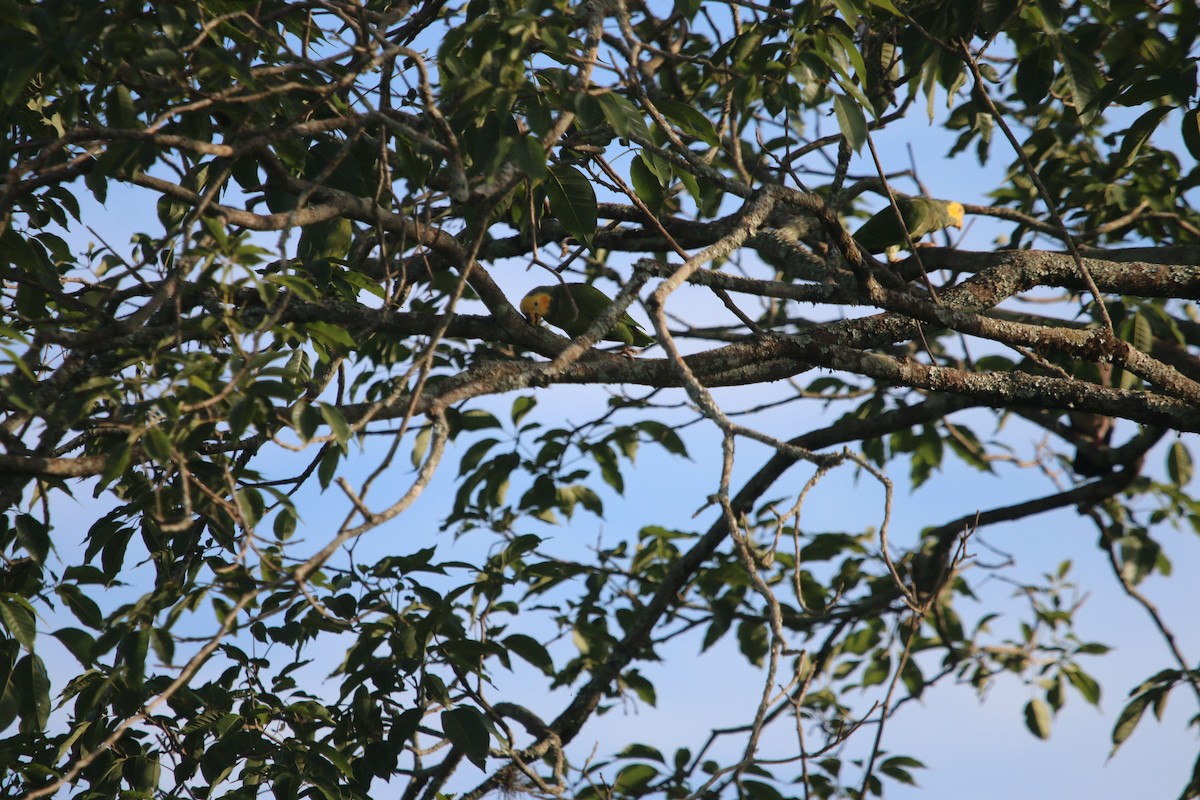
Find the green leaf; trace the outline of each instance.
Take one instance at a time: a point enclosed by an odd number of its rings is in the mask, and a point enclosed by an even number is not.
[[[129,466],[132,456],[132,449],[129,440],[121,440],[107,450],[105,464],[97,483],[97,493],[123,475]]]
[[[742,784],[749,800],[784,800],[783,796],[776,787],[764,782],[752,780],[744,780]]]
[[[875,652],[864,670],[860,685],[864,687],[882,684],[889,677],[891,659],[887,651],[882,649]]]
[[[261,492],[250,488],[246,488],[237,491],[234,497],[235,503],[241,515],[241,522],[249,529],[255,527],[265,512],[265,505]]]
[[[492,438],[487,438],[474,443],[463,456],[460,465],[458,474],[459,478],[476,468],[490,449],[499,443],[499,440]]]
[[[1178,800],[1195,800],[1200,797],[1200,756],[1194,763],[1192,773],[1188,784],[1180,796]]]
[[[540,643],[531,637],[523,634],[513,634],[503,639],[504,646],[519,657],[540,670],[549,677],[555,675],[555,671],[553,661],[546,648]]]
[[[440,719],[444,733],[453,745],[460,750],[479,769],[484,770],[490,742],[490,736],[485,718],[478,710],[470,706],[461,706],[442,712]]]
[[[154,425],[147,429],[140,441],[146,451],[155,462],[165,465],[172,461],[173,450],[170,439],[160,427]]]
[[[15,594],[4,592],[0,594],[0,624],[27,650],[33,652],[36,636],[36,612],[32,605],[25,598]]]
[[[847,142],[855,152],[860,152],[867,139],[868,133],[867,121],[861,107],[847,96],[839,94],[834,97],[835,111],[840,129]]]
[[[105,204],[107,197],[108,175],[105,171],[98,169],[93,169],[85,172],[84,177],[84,184],[92,193],[96,201],[102,205]]]
[[[118,647],[118,652],[121,657],[121,663],[124,669],[126,678],[130,686],[138,686],[143,683],[145,674],[145,663],[148,652],[149,638],[150,631],[148,627],[141,627],[127,633],[122,639]]]
[[[843,648],[845,652],[857,655],[862,655],[879,642],[879,632],[872,627],[869,626],[860,628],[846,638],[843,645]]]
[[[706,631],[701,646],[701,652],[706,651],[722,637],[731,627],[733,617],[734,605],[727,602],[719,602],[713,605],[712,621]]]
[[[472,409],[465,412],[448,413],[447,417],[451,424],[451,438],[455,437],[460,431],[475,431],[493,428],[502,428],[501,424],[495,416],[488,412],[481,409]]]
[[[618,755],[622,758],[639,758],[656,761],[664,764],[666,763],[661,751],[651,746],[639,743],[632,743],[623,749]]]
[[[905,756],[895,756],[883,760],[880,765],[880,772],[897,781],[906,785],[915,786],[916,782],[911,774],[910,770],[915,768],[922,769],[926,766],[917,759]]]
[[[1077,48],[1075,44],[1065,37],[1056,36],[1053,41],[1058,51],[1060,61],[1070,89],[1071,103],[1084,125],[1090,124],[1097,114],[1104,110],[1096,106],[1097,94],[1103,83],[1103,79],[1093,59],[1090,51],[1084,52]]]
[[[544,185],[553,212],[565,229],[579,241],[590,245],[596,230],[598,214],[598,208],[595,192],[588,178],[576,167],[569,165],[556,165],[550,169],[550,176]]]
[[[1200,107],[1187,111],[1184,115],[1181,127],[1182,138],[1187,149],[1194,159],[1200,160]]]
[[[1136,79],[1126,84],[1120,83],[1116,84],[1122,88],[1115,102],[1127,107],[1138,107],[1154,104],[1171,95],[1173,82],[1163,78],[1149,78],[1147,79]]]
[[[336,748],[324,743],[318,742],[310,742],[308,746],[312,748],[315,752],[319,752],[323,757],[331,763],[347,778],[354,778],[354,771],[349,761],[343,753]]]
[[[62,583],[54,589],[64,603],[82,624],[96,630],[101,630],[103,626],[103,617],[98,606],[92,598],[82,592],[76,585],[69,583]]]
[[[130,128],[136,126],[136,113],[131,93],[128,87],[124,85],[118,85],[108,93],[106,105],[107,122],[110,127],[117,128]]]
[[[349,441],[351,434],[349,425],[340,410],[335,406],[321,401],[318,406],[322,417],[330,427],[338,443],[343,445]]]
[[[627,766],[621,769],[616,778],[612,788],[613,794],[624,794],[635,795],[660,773],[656,768],[648,764],[636,763]]]
[[[31,653],[23,657],[13,669],[13,684],[18,691],[18,708],[21,719],[20,730],[27,734],[39,734],[45,729],[51,709],[50,682],[43,661],[36,655]]]
[[[738,625],[737,636],[741,653],[752,664],[756,666],[762,665],[769,648],[767,626],[764,622],[746,620]]]
[[[635,139],[643,142],[650,140],[650,133],[642,114],[636,106],[623,96],[611,91],[598,95],[597,99],[606,119],[618,135],[626,139]]]
[[[1124,536],[1117,540],[1122,563],[1122,575],[1133,584],[1139,584],[1159,566],[1162,553],[1161,545],[1142,530],[1136,533]]]
[[[912,697],[917,698],[921,697],[927,685],[925,678],[916,659],[909,659],[905,661],[901,675],[901,679],[909,693]]]
[[[1123,173],[1125,169],[1133,163],[1144,144],[1148,141],[1155,130],[1164,117],[1176,109],[1171,106],[1162,105],[1152,108],[1143,114],[1127,129],[1116,159],[1113,163],[1113,168],[1117,174]]]
[[[689,458],[685,444],[673,428],[655,420],[647,420],[637,423],[636,427],[651,441],[660,445],[671,454]]]
[[[391,734],[395,742],[403,743],[415,736],[424,717],[423,709],[413,708],[402,712],[395,720],[392,726]]]
[[[45,524],[28,514],[20,514],[16,516],[15,524],[17,539],[21,546],[38,565],[43,565],[50,549],[49,527]]]
[[[516,398],[513,403],[511,411],[511,418],[514,426],[519,425],[521,421],[537,404],[536,398],[530,395],[524,395]]]
[[[559,487],[556,492],[557,504],[564,514],[571,518],[576,505],[581,505],[587,510],[599,516],[603,516],[603,504],[599,497],[593,490],[586,486],[577,484]]]
[[[891,0],[868,0],[870,4],[886,10],[898,17],[903,17],[904,15],[894,4]]]
[[[304,402],[298,402],[292,407],[291,418],[293,428],[302,441],[309,442],[316,434],[322,420],[322,415],[317,409]]]
[[[624,494],[624,480],[620,470],[618,459],[613,451],[607,446],[600,445],[590,449],[590,453],[600,468],[601,476],[605,483],[619,494]]]
[[[1191,481],[1194,475],[1193,463],[1189,451],[1182,441],[1176,440],[1172,445],[1168,453],[1167,462],[1167,468],[1170,479],[1176,486],[1183,487]]]
[[[320,321],[305,323],[303,327],[318,341],[333,349],[344,348],[351,351],[357,348],[356,342],[346,329],[338,325]]]
[[[161,628],[150,629],[150,643],[156,656],[161,663],[168,664],[174,663],[175,642],[174,637],[169,630]]]
[[[85,667],[89,667],[93,662],[92,654],[95,642],[94,638],[86,632],[76,628],[67,627],[54,632],[54,637],[58,639],[69,652]]]
[[[540,140],[532,136],[524,136],[513,149],[512,154],[515,162],[522,171],[534,181],[541,181],[547,178],[549,174],[545,150]]]
[[[19,703],[18,699],[21,691],[16,682],[16,677],[14,673],[15,659],[13,652],[16,648],[0,648],[0,730],[5,730],[17,719]]]
[[[341,450],[334,446],[328,445],[323,448],[323,450],[318,467],[318,480],[322,488],[326,488],[330,485],[337,470],[341,459]]]
[[[1101,687],[1092,677],[1072,664],[1062,670],[1070,683],[1088,703],[1095,706],[1099,705],[1101,697]]]
[[[655,108],[667,119],[672,122],[683,132],[699,139],[713,147],[719,147],[720,139],[712,122],[701,111],[689,104],[668,99],[661,98],[655,100]]]
[[[1130,736],[1140,721],[1147,707],[1162,692],[1162,688],[1154,688],[1136,696],[1125,706],[1114,726],[1111,738],[1113,746],[1110,754],[1115,754],[1118,749]]]
[[[1026,726],[1034,735],[1043,740],[1048,739],[1051,731],[1052,713],[1047,703],[1039,698],[1033,698],[1024,706],[1024,714]]]
[[[643,676],[636,670],[630,670],[621,676],[620,682],[626,688],[631,690],[644,702],[651,706],[656,706],[657,700],[656,691],[652,683]]]
[[[630,166],[630,178],[635,193],[652,212],[658,212],[662,207],[666,198],[666,193],[658,178],[647,166],[641,155],[633,157]]]

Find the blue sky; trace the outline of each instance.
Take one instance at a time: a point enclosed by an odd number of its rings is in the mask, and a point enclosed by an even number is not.
[[[1194,708],[1191,696],[1174,697],[1161,724],[1148,717],[1114,759],[1106,764],[1109,735],[1128,688],[1171,662],[1141,610],[1123,597],[1096,546],[1093,528],[1069,509],[982,531],[985,541],[1015,556],[1017,577],[1032,580],[1069,557],[1075,578],[1091,591],[1077,619],[1080,638],[1111,644],[1116,650],[1085,664],[1106,690],[1100,712],[1072,694],[1047,743],[1026,732],[1020,710],[1031,690],[1012,677],[998,681],[982,704],[969,687],[938,686],[919,704],[907,704],[889,725],[884,748],[921,758],[930,769],[918,772],[919,790],[888,784],[887,797],[970,795],[978,800],[1009,798],[1174,796],[1184,782],[1197,748],[1196,735],[1186,727]],[[572,747],[573,758],[582,762],[596,745],[602,754],[634,738],[670,752],[678,745],[698,749],[710,727],[743,724],[751,718],[763,675],[732,652],[716,651],[700,656],[698,634],[672,644],[665,664],[642,667],[658,688],[659,707],[623,707],[592,720]],[[522,530],[548,537],[547,547],[565,551],[632,538],[645,523],[705,529],[714,517],[711,509],[692,522],[691,517],[717,485],[719,448],[711,425],[704,423],[682,431],[694,459],[685,463],[644,445],[635,465],[627,471],[624,497],[605,491],[606,517],[602,521],[583,512],[561,527],[522,522]],[[996,476],[975,472],[948,457],[946,470],[914,493],[908,490],[906,463],[894,462],[892,472],[898,488],[891,536],[899,546],[913,541],[919,528],[998,505],[1051,492],[1054,488],[1041,474],[1000,466]],[[927,123],[920,111],[878,138],[882,158],[888,167],[908,168],[907,144],[916,146],[919,173],[933,195],[986,205],[985,192],[999,183],[1008,145],[996,141],[992,165],[980,166],[971,152],[945,160],[952,137]],[[485,533],[472,533],[456,541],[439,530],[454,490],[457,460],[467,442],[453,445],[435,481],[407,514],[372,533],[359,545],[360,560],[436,542],[442,559],[475,557],[493,544]],[[1195,587],[1200,579],[1200,542],[1194,534],[1163,532],[1161,539],[1177,571],[1171,579],[1150,578],[1142,588],[1163,611],[1190,658],[1200,651],[1200,628],[1194,620]],[[806,531],[859,530],[879,523],[880,495],[877,485],[844,468],[821,485],[803,512]],[[85,201],[85,214],[100,212],[96,230],[112,245],[123,248],[134,231],[157,228],[152,206],[113,187],[105,210]],[[552,425],[566,417],[578,423],[601,413],[608,395],[598,387],[559,387],[537,392],[539,406],[530,418]],[[302,536],[315,547],[340,524],[344,510],[335,489],[319,498],[314,490],[301,497]],[[785,439],[833,421],[815,401],[756,415],[754,425]],[[570,698],[566,692],[546,693],[539,677],[521,669],[499,683],[529,697],[529,705],[552,718]],[[99,514],[89,489],[81,485],[74,501],[59,501],[56,534],[83,529]],[[492,274],[514,301],[546,278],[543,272],[508,263],[492,265]],[[729,315],[699,287],[684,287],[673,299],[675,309],[692,318],[726,319]],[[983,583],[981,613],[995,603],[1015,615],[1022,610],[1009,585],[993,579]],[[783,386],[716,392],[727,409],[761,403],[765,392],[786,392]],[[1028,458],[1040,434],[1018,420],[1002,435]],[[989,250],[998,229],[978,219],[965,235],[964,247]],[[763,459],[762,446],[741,441],[735,475],[743,480]],[[808,477],[807,468],[797,466],[769,495],[794,494]],[[53,675],[72,675],[70,657],[50,646],[45,652]],[[994,435],[990,416],[967,413],[982,438]],[[483,403],[505,420],[513,394]],[[553,646],[559,664],[569,655],[569,641]],[[398,459],[396,485],[405,484],[407,459]],[[1162,471],[1162,445],[1149,462],[1151,472]],[[314,679],[328,672],[329,665],[319,662],[308,670]],[[365,473],[379,456],[369,450],[360,463]],[[786,749],[791,742],[767,740],[767,752]],[[868,164],[856,159],[853,173],[869,174]],[[91,239],[87,231],[76,229],[72,241]],[[464,787],[475,778],[464,766]],[[993,559],[976,546],[981,562]],[[971,579],[987,574],[976,566]]]

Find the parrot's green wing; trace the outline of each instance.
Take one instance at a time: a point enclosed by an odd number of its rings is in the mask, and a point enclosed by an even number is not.
[[[619,341],[628,346],[642,348],[647,347],[655,343],[655,339],[648,334],[636,320],[627,313],[616,322],[605,338],[611,341]]]
[[[926,234],[952,226],[962,228],[964,210],[960,203],[920,197],[897,198],[897,205],[911,238],[915,241]],[[905,247],[907,242],[894,209],[889,206],[876,213],[853,236],[863,248],[872,253],[882,253],[891,248]]]
[[[346,258],[352,245],[354,229],[350,220],[342,217],[336,217],[329,220],[312,224],[302,228],[297,249],[297,256],[303,264],[309,265],[321,259],[334,260],[341,260]]]
[[[627,346],[646,347],[654,343],[654,339],[646,333],[640,324],[627,311],[615,322],[603,339],[607,341],[618,341]],[[589,284],[576,283],[567,285],[575,301],[589,315],[588,326],[613,303],[604,293]]]
[[[592,324],[612,303],[610,298],[590,284],[573,283],[549,287],[540,287],[538,291],[544,291],[551,295],[551,304],[545,315],[547,322],[560,328],[573,338],[583,334]],[[637,321],[626,312],[604,336],[604,340],[620,342],[627,346],[644,347],[654,343],[654,339],[648,335]]]

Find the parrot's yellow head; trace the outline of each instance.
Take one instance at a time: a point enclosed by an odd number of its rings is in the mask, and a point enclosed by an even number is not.
[[[535,290],[523,297],[520,306],[521,313],[533,324],[538,325],[548,312],[551,304],[551,298],[549,294],[543,291]]]
[[[965,210],[963,205],[955,201],[947,203],[947,212],[952,221],[952,226],[961,229],[963,228]]]

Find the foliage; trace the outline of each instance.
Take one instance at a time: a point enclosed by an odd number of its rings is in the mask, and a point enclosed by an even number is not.
[[[1195,3],[850,0],[752,3],[529,0],[91,1],[0,2],[2,361],[0,380],[0,786],[6,796],[151,797],[405,797],[528,793],[539,796],[708,798],[861,797],[915,781],[921,743],[890,742],[885,723],[898,706],[956,680],[984,691],[1006,675],[1029,684],[1026,725],[1044,739],[1071,693],[1095,706],[1102,693],[1086,662],[1108,649],[1074,631],[1078,594],[1069,565],[1014,582],[1029,611],[1008,627],[967,608],[982,581],[1007,569],[973,564],[976,530],[1070,508],[1094,525],[1118,586],[1150,613],[1175,659],[1132,691],[1111,737],[1115,750],[1172,694],[1200,696],[1200,675],[1139,585],[1171,570],[1160,540],[1173,527],[1200,533],[1190,448],[1200,427],[1200,215],[1195,211],[1200,144]],[[922,246],[894,265],[873,260],[845,232],[899,194],[922,195],[919,173],[879,159],[877,141],[925,113],[998,178],[983,206],[961,189],[969,220],[1005,232],[992,252]],[[598,753],[571,746],[592,719],[618,703],[655,704],[662,661],[688,647],[729,651],[758,668],[763,698],[742,726],[664,753],[632,736]],[[892,474],[934,487],[963,468],[1001,475],[1041,471],[1050,493],[949,521],[929,503],[920,535],[906,539],[891,526]],[[652,524],[584,545],[553,533],[616,509],[639,474],[633,459],[705,468],[705,482],[678,480],[672,492],[703,510],[691,521],[664,502]],[[512,300],[558,278],[619,285],[614,304],[575,342],[523,320]],[[876,525],[825,531],[801,516],[830,475],[847,473],[880,497]],[[634,358],[591,348],[640,296],[660,346]],[[567,385],[608,406],[582,423],[555,400]],[[1200,770],[1171,764],[1185,797],[1200,796]],[[433,525],[414,506],[421,494],[444,503]],[[116,223],[134,227],[128,248],[108,233]],[[738,416],[742,387],[762,408]]]

